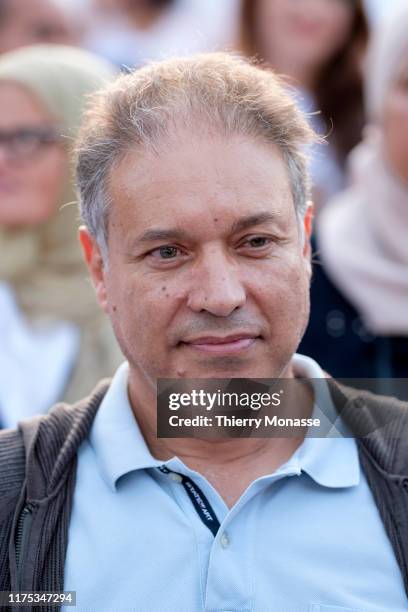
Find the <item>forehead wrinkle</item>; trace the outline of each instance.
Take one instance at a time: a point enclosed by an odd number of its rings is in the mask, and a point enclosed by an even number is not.
[[[145,231],[135,239],[135,242],[152,242],[160,240],[176,240],[191,239],[191,236],[188,231],[182,228],[175,227],[173,228],[150,228]],[[228,233],[233,234],[256,225],[273,222],[279,217],[279,213],[270,213],[266,211],[244,216],[232,222]]]

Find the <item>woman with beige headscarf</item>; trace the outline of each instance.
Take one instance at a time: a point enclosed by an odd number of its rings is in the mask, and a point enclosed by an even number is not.
[[[348,377],[375,377],[379,378],[408,377],[408,81],[408,6],[404,2],[380,27],[374,38],[367,63],[366,95],[367,112],[370,120],[364,141],[355,149],[351,157],[352,187],[334,200],[332,205],[323,212],[317,223],[316,246],[322,265],[315,268],[315,276],[312,282],[312,311],[310,324],[300,350],[317,359],[333,376]]]
[[[47,410],[55,401],[76,399],[86,394],[101,377],[110,375],[122,359],[107,320],[98,308],[84,265],[77,237],[78,219],[70,157],[72,147],[88,95],[113,78],[114,72],[110,65],[87,52],[74,48],[52,45],[23,48],[0,57],[0,389],[0,424],[4,427],[14,426],[19,419]]]

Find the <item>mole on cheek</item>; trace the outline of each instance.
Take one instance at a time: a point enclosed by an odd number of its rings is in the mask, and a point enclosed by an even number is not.
[[[214,222],[217,223],[218,222],[218,218],[214,218]]]
[[[117,310],[117,308],[114,304],[113,308],[113,312],[116,312]]]
[[[160,289],[163,291],[167,290],[166,289],[166,286],[164,286]]]

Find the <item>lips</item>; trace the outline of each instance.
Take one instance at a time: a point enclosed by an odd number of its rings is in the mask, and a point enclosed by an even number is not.
[[[190,348],[198,351],[216,354],[234,353],[244,351],[252,347],[259,337],[253,334],[236,334],[231,336],[221,337],[207,336],[205,337],[197,338],[188,342],[182,342],[181,344]]]

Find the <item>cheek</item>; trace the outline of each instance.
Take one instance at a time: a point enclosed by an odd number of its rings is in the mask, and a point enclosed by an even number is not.
[[[10,183],[11,187],[10,192],[1,198],[0,209],[0,222],[6,226],[21,225],[30,225],[45,222],[57,211],[58,206],[65,203],[61,200],[68,178],[67,160],[65,154],[59,153],[50,157],[45,156],[23,166],[11,169],[6,178]]]
[[[293,329],[303,325],[302,321],[308,316],[310,277],[310,266],[307,258],[297,254],[294,254],[277,264],[254,278],[255,293],[270,321],[272,329],[276,328],[276,321],[290,321]]]
[[[322,65],[331,60],[343,47],[348,36],[350,27],[350,23],[348,19],[340,19],[336,22],[333,14],[327,22],[327,27],[322,28],[319,36],[315,41],[315,51],[316,61],[319,60]]]
[[[299,256],[290,262],[276,274],[270,276],[264,275],[263,283],[259,284],[257,296],[257,305],[267,325],[266,346],[267,355],[266,362],[269,358],[271,363],[277,363],[277,371],[282,371],[298,348],[308,323],[310,308],[310,278],[308,266],[306,259]]]
[[[69,169],[67,155],[63,150],[55,150],[48,156],[41,160],[42,164],[41,170],[38,171],[39,181],[38,188],[44,192],[44,194],[49,194],[49,199],[54,199],[54,202],[57,202],[67,184],[69,177]]]
[[[67,203],[62,201],[63,195],[69,180],[67,156],[65,152],[58,150],[49,155],[45,155],[30,167],[30,171],[24,175],[24,181],[22,185],[27,201],[27,219],[33,223],[46,221],[54,214],[59,206]]]
[[[291,14],[291,10],[288,6],[287,0],[261,0],[259,3],[259,7],[257,10],[257,23],[259,27],[263,29],[264,33],[274,33],[279,34],[282,28],[286,28]]]
[[[393,96],[386,106],[385,113],[385,119],[383,128],[386,153],[393,167],[408,180],[408,92],[404,95],[402,94]]]
[[[287,0],[261,0],[258,5],[255,15],[255,23],[256,37],[260,44],[261,50],[262,48],[267,55],[269,51],[277,48],[284,50],[291,47],[288,38],[288,33],[290,21],[290,9],[288,12]]]
[[[178,302],[175,288],[172,284],[163,280],[156,280],[137,272],[131,272],[127,269],[118,271],[118,266],[113,266],[108,276],[107,293],[110,315],[116,327],[124,337],[136,339],[138,343],[151,345],[153,333],[160,344],[164,341],[167,329],[176,310]]]
[[[333,39],[333,44],[337,43],[338,46],[344,43],[350,32],[353,24],[354,17],[353,13],[350,9],[345,0],[332,0],[329,4],[331,9],[327,16],[325,32],[326,31],[328,40]]]
[[[301,326],[302,328],[305,317],[308,317],[309,311],[310,276],[308,267],[306,262],[302,259],[301,261],[298,260],[288,273],[284,283],[285,299],[287,306],[286,312],[282,314],[293,322],[294,327]],[[297,320],[297,326],[294,324]]]

